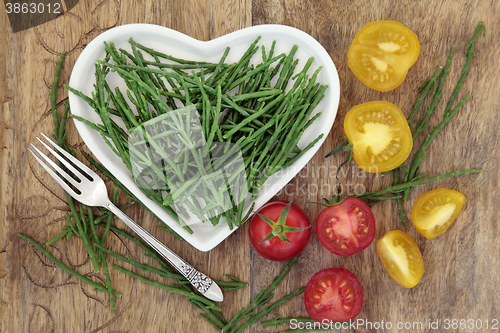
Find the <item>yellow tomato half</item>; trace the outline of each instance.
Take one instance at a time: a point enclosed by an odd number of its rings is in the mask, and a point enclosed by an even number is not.
[[[411,288],[417,285],[423,275],[424,271],[423,257],[417,245],[409,235],[399,230],[394,230],[389,232],[377,242],[377,252],[382,264],[387,271],[390,277],[399,284],[406,288]]]
[[[420,44],[417,35],[410,29],[397,21],[385,20],[369,22],[357,33],[348,51],[348,65],[355,75],[359,79],[367,86],[378,91],[385,92],[394,89],[400,85],[404,80],[410,67],[414,64],[418,57],[420,52]]]
[[[449,228],[463,208],[465,201],[465,197],[462,193],[452,190],[443,188],[439,188],[422,194],[415,202],[412,209],[412,220],[415,227],[422,235],[428,239],[432,239],[444,233]]]
[[[352,144],[353,158],[360,168],[368,172],[375,173],[388,171],[394,169],[405,161],[411,152],[413,145],[412,135],[405,116],[397,106],[389,102],[383,101],[376,101],[361,104],[354,107],[347,114],[344,120],[344,127],[345,133]]]

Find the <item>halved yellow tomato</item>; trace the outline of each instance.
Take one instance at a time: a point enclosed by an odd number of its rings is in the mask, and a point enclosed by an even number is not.
[[[422,235],[428,239],[432,239],[444,233],[449,228],[463,208],[465,201],[465,197],[462,193],[452,190],[443,188],[439,188],[422,194],[415,202],[412,209],[412,220],[415,227]]]
[[[375,101],[361,104],[354,107],[348,112],[344,120],[344,126],[345,134],[352,144],[353,158],[360,168],[368,172],[372,173],[389,171],[395,168],[405,161],[411,152],[413,145],[412,135],[406,119],[401,110],[395,105],[389,102],[383,101]]]
[[[400,85],[404,80],[410,67],[414,64],[418,57],[420,52],[420,44],[417,35],[410,29],[397,21],[385,20],[369,22],[357,33],[348,51],[348,66],[358,78],[367,86],[378,91],[385,92],[394,89]]]
[[[390,277],[399,284],[406,288],[411,288],[417,285],[423,275],[424,271],[423,257],[417,245],[409,235],[399,230],[394,230],[389,232],[377,242],[377,252],[382,264],[387,271]]]

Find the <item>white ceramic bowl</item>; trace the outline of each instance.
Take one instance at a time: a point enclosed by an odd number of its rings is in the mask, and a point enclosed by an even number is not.
[[[311,149],[295,161],[293,165],[270,177],[263,186],[255,200],[255,210],[262,206],[284,187],[308,162],[316,152],[328,135],[336,116],[340,94],[339,80],[335,65],[326,50],[312,37],[303,31],[283,25],[261,25],[249,27],[209,41],[199,41],[179,32],[160,26],[145,24],[129,24],[110,29],[91,41],[78,58],[72,72],[69,84],[72,88],[79,90],[90,96],[95,82],[94,67],[96,60],[103,59],[105,55],[103,42],[112,42],[119,48],[130,50],[128,41],[130,37],[141,44],[167,54],[183,59],[218,62],[226,47],[232,48],[225,63],[237,62],[248,47],[257,37],[262,36],[258,45],[265,45],[267,53],[273,41],[276,40],[276,49],[274,54],[288,53],[295,43],[299,47],[295,57],[300,61],[295,71],[301,70],[309,57],[314,57],[314,61],[310,69],[311,73],[320,66],[323,67],[316,81],[329,86],[325,97],[313,112],[322,112],[321,116],[308,128],[299,142],[299,147],[303,148],[320,134],[324,134],[321,140]],[[166,211],[163,207],[147,198],[134,182],[129,171],[121,161],[104,142],[100,134],[81,122],[75,121],[78,132],[95,157],[140,200],[166,224],[174,230],[193,246],[201,251],[210,251],[238,228],[230,230],[223,219],[215,228],[209,223],[193,225],[193,235],[183,229]],[[87,103],[70,92],[69,97],[72,114],[80,116],[93,122],[100,123],[99,117]],[[255,63],[262,61],[258,51],[253,59]]]

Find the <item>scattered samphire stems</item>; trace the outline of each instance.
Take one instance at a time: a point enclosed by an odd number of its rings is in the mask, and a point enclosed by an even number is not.
[[[43,246],[27,236],[20,234],[18,236],[28,241],[58,266],[82,281],[89,284],[98,290],[109,294],[112,313],[115,314],[115,298],[121,295],[114,291],[112,287],[107,260],[103,253],[96,249],[95,245],[101,245],[104,243],[105,235],[101,238],[98,237],[94,225],[94,217],[92,209],[84,207],[81,203],[77,203],[71,196],[66,195],[68,202],[69,210],[66,214],[68,225],[64,227],[62,232],[48,241],[46,245],[47,246],[64,237],[69,238],[75,235],[81,238],[91,260],[93,267],[96,272],[100,271],[101,263],[104,270],[106,280],[104,285],[95,282],[87,278],[74,270],[70,268],[50,254]],[[67,135],[66,122],[68,118],[69,108],[69,104],[66,102],[64,110],[60,118],[57,109],[57,100],[58,96],[57,89],[59,77],[64,59],[66,54],[63,52],[60,57],[55,70],[55,75],[50,96],[54,127],[53,137],[60,146],[72,154],[76,155],[74,151],[69,148],[66,139]],[[116,202],[117,194],[115,193],[113,197],[114,202]],[[112,218],[112,214],[108,214],[108,220]]]
[[[408,223],[402,205],[403,200],[407,201],[413,187],[456,175],[464,175],[481,172],[483,170],[475,169],[444,173],[434,177],[424,178],[426,174],[420,172],[420,166],[432,141],[437,135],[462,107],[471,94],[464,96],[456,106],[452,108],[454,102],[468,73],[472,58],[474,54],[474,44],[482,32],[485,37],[485,27],[483,22],[479,22],[471,39],[467,45],[465,54],[466,58],[465,64],[460,77],[449,99],[444,111],[443,120],[435,126],[431,133],[426,136],[420,147],[411,158],[393,170],[393,184],[381,190],[363,193],[355,196],[372,205],[384,200],[391,199],[396,200],[398,211],[404,225],[408,230]],[[455,50],[455,46],[450,51],[445,67],[438,67],[432,76],[426,80],[419,90],[420,94],[407,119],[410,128],[412,132],[413,141],[430,126],[430,117],[435,113],[437,104],[443,93],[443,89]],[[424,114],[413,128],[413,122],[424,100],[432,90],[433,97]],[[349,150],[349,142],[343,138],[346,142],[329,153],[327,157],[345,150]],[[388,194],[400,194],[398,195],[386,195]]]
[[[126,133],[110,119],[109,114],[125,116],[127,128],[131,129],[162,111],[167,112],[177,106],[174,98],[187,105],[193,103],[202,110],[202,124],[210,141],[216,138],[242,144],[241,149],[250,151],[250,155],[245,155],[245,166],[252,166],[246,174],[253,187],[260,184],[274,172],[288,165],[305,151],[297,148],[297,139],[288,133],[299,133],[299,137],[315,118],[309,119],[311,112],[324,95],[326,88],[314,82],[318,71],[309,80],[306,73],[311,60],[297,76],[294,86],[288,93],[283,93],[297,63],[293,59],[294,49],[287,55],[273,56],[274,44],[268,55],[262,47],[263,64],[249,67],[250,58],[258,51],[257,39],[238,63],[229,65],[225,61],[228,49],[217,64],[186,61],[157,52],[131,41],[133,54],[106,45],[108,53],[104,62],[96,67],[97,91],[91,98],[72,90],[102,112],[103,125],[87,123],[102,134],[106,141],[118,145],[114,147],[120,154],[127,151],[126,141],[121,141]],[[271,304],[267,305],[273,298],[273,293],[298,258],[292,259],[270,285],[261,291],[247,307],[243,307],[231,320],[226,321],[221,314],[221,308],[209,300],[194,293],[188,281],[169,266],[155,251],[131,234],[112,225],[113,214],[105,211],[95,215],[93,210],[67,196],[69,210],[66,215],[68,224],[62,231],[47,242],[46,246],[75,235],[82,239],[96,273],[102,268],[106,279],[104,284],[93,281],[72,269],[56,258],[44,247],[26,235],[17,235],[31,244],[59,267],[97,290],[109,294],[113,315],[115,311],[115,298],[122,295],[112,287],[109,269],[111,267],[141,281],[168,291],[186,296],[191,303],[202,311],[200,315],[219,332],[239,333],[294,297],[304,292],[305,287],[299,288]],[[408,165],[404,164],[394,170],[394,184],[378,191],[367,192],[357,196],[371,204],[390,199],[396,199],[403,219],[401,199],[407,200],[412,187],[457,175],[466,175],[482,171],[475,169],[450,172],[427,178],[420,171],[420,165],[431,142],[462,107],[471,94],[466,95],[453,109],[452,105],[465,79],[474,53],[474,43],[485,27],[481,21],[466,48],[466,62],[460,78],[448,102],[442,120],[426,138]],[[420,95],[408,119],[410,128],[421,104],[432,88],[434,96],[432,102],[412,132],[414,139],[428,127],[430,117],[435,111],[450,65],[454,50],[451,50],[446,67],[437,69],[433,76],[422,86]],[[63,53],[56,67],[50,98],[54,125],[53,137],[61,147],[73,154],[66,141],[66,123],[70,110],[67,102],[60,117],[57,110],[57,86],[65,53]],[[158,267],[129,258],[104,247],[106,237],[110,232],[131,240],[145,251],[145,255],[156,260]],[[129,78],[127,96],[134,101],[140,113],[134,116],[125,104],[123,94],[117,90],[113,95],[103,78],[112,69]],[[160,277],[172,279],[177,283],[165,284],[150,279],[116,264],[108,265],[108,256]],[[83,154],[90,163],[108,177],[134,201],[138,201],[123,185],[89,155]],[[233,290],[245,287],[246,283],[230,275],[226,275],[231,281],[216,281],[224,290]],[[262,323],[263,327],[292,322],[313,323],[311,318],[276,318]],[[231,221],[237,226],[243,217],[241,204],[233,208],[239,217]],[[156,62],[145,61],[137,48],[155,57]],[[173,60],[179,64],[161,65],[158,58]],[[326,331],[315,329],[290,329],[281,332]],[[111,201],[118,203],[118,191],[115,187]],[[279,74],[275,87],[270,86],[271,78]],[[227,121],[224,126],[216,127],[221,116]],[[162,77],[170,83],[171,91],[166,89]],[[127,56],[135,65],[122,64]],[[238,89],[236,96],[227,94],[230,89]],[[155,114],[144,112],[152,104]],[[270,107],[270,99],[277,96],[278,101]],[[164,67],[174,71],[164,75]],[[222,107],[231,110],[222,115]],[[183,72],[194,68],[200,72]],[[113,96],[105,99],[104,91]],[[159,194],[149,192],[151,198]],[[258,142],[262,136],[267,140]],[[259,150],[247,148],[257,146]],[[112,58],[117,64],[109,63]],[[277,61],[276,67],[269,66]],[[120,208],[127,208],[132,202]],[[308,147],[318,141],[318,137]],[[276,150],[276,142],[281,142]],[[161,227],[172,232],[168,227]],[[158,67],[153,69],[146,65]]]
[[[205,319],[226,324],[220,312],[220,308],[210,301],[194,293],[190,284],[182,275],[178,274],[152,249],[141,241],[124,230],[111,225],[115,215],[106,210],[99,212],[99,215],[94,215],[93,209],[75,201],[71,196],[67,195],[69,209],[66,213],[68,225],[64,226],[62,232],[50,239],[46,244],[47,247],[63,238],[69,238],[75,235],[81,238],[91,260],[94,271],[98,272],[102,268],[104,272],[105,280],[104,284],[96,282],[79,273],[56,258],[42,245],[26,235],[18,234],[20,238],[27,241],[59,267],[97,290],[109,294],[112,313],[115,314],[115,298],[122,295],[113,289],[109,269],[112,267],[142,281],[172,292],[185,295],[193,305],[203,311]],[[54,81],[50,95],[54,127],[53,137],[59,145],[75,156],[76,152],[70,149],[66,140],[67,133],[66,126],[70,105],[66,103],[63,113],[59,116],[56,102],[58,97],[57,90],[59,76],[64,59],[66,53],[63,53],[60,58],[56,67]],[[106,237],[110,232],[127,238],[145,250],[147,256],[154,258],[159,264],[159,268],[133,260],[108,249],[104,247]],[[108,266],[108,255],[118,260],[128,263],[145,271],[153,273],[162,278],[170,278],[178,283],[167,285],[146,278],[134,272],[125,269],[115,264]],[[83,153],[89,162],[106,176],[109,176],[116,186],[113,190],[112,202],[118,205],[118,187],[122,188],[131,200],[136,199],[127,189],[104,168],[91,157]],[[234,290],[244,288],[247,284],[234,277],[226,275],[231,281],[214,280],[225,290]],[[118,206],[123,210],[134,203],[131,202],[125,205]]]
[[[289,53],[274,54],[276,42],[272,43],[270,50],[258,46],[259,36],[235,64],[225,63],[230,50],[226,49],[218,63],[190,61],[176,58],[151,49],[129,39],[132,52],[116,48],[113,43],[104,43],[106,57],[95,64],[96,82],[91,96],[66,86],[73,93],[85,100],[100,117],[102,124],[95,124],[81,117],[72,116],[100,133],[103,139],[130,170],[139,186],[148,198],[160,204],[190,232],[193,232],[183,221],[193,216],[216,225],[223,216],[230,229],[241,224],[249,217],[253,206],[244,211],[246,193],[256,196],[258,189],[273,174],[290,165],[321,139],[321,134],[302,150],[296,145],[305,131],[321,114],[311,115],[324,96],[328,87],[315,82],[321,67],[308,75],[314,59],[310,57],[301,69],[294,74],[298,61],[293,59],[298,47],[294,45]],[[220,186],[211,186],[214,176],[213,170],[233,164],[235,152],[231,146],[236,146],[244,166],[230,173],[229,181]],[[112,89],[105,80],[109,72],[116,72],[126,84],[127,90]],[[175,117],[180,108],[186,108],[187,121]],[[262,53],[262,63],[251,64],[258,50]],[[194,125],[189,121],[194,113],[199,115],[199,123]],[[119,126],[110,114],[120,117],[126,130]],[[144,134],[137,145],[133,137],[138,131]],[[206,205],[202,207],[190,198],[203,198]],[[198,141],[206,143],[204,147],[197,146]],[[166,127],[158,119],[168,122]],[[144,60],[152,57],[155,61]]]
[[[111,267],[140,281],[171,292],[183,295],[196,307],[203,312],[199,314],[218,331],[222,331],[224,327],[230,328],[230,332],[240,332],[250,325],[293,297],[303,292],[304,288],[300,288],[289,294],[258,312],[254,309],[269,302],[273,297],[272,291],[276,288],[298,258],[290,261],[279,276],[275,277],[269,286],[260,292],[251,304],[228,322],[222,317],[221,308],[209,300],[196,294],[187,279],[172,269],[154,250],[137,238],[123,229],[116,227],[112,224],[115,215],[105,209],[95,216],[93,209],[75,201],[71,196],[67,196],[69,208],[66,214],[68,225],[64,226],[62,232],[50,239],[46,244],[47,247],[63,238],[69,238],[75,235],[82,239],[96,272],[102,268],[105,276],[105,283],[98,283],[75,271],[53,256],[45,247],[26,235],[18,234],[20,238],[27,241],[59,267],[97,290],[109,294],[112,312],[115,313],[115,298],[122,295],[113,289],[109,271]],[[68,102],[60,117],[57,110],[57,83],[65,55],[63,52],[56,68],[53,89],[50,95],[51,102],[54,101],[52,110],[54,122],[54,132],[53,136],[57,143],[72,154],[76,155],[75,151],[70,149],[66,140],[67,133],[66,126],[69,110]],[[103,246],[109,233],[128,239],[145,251],[144,255],[153,259],[158,263],[158,267],[126,257]],[[138,200],[112,174],[85,152],[81,152],[87,161],[112,181],[116,187],[113,189],[112,202],[124,210]],[[109,256],[146,272],[152,273],[161,278],[171,279],[177,283],[166,284],[153,280],[116,264],[108,265]],[[214,280],[224,290],[235,290],[246,287],[246,283],[233,276],[226,274],[227,280]],[[122,189],[132,201],[124,205],[118,205],[118,188]],[[235,326],[245,318],[251,318],[239,326]],[[171,229],[165,226],[160,228],[170,231],[179,238]]]
[[[412,160],[407,169],[408,171],[405,175],[404,182],[416,178],[419,174],[420,165],[431,142],[447,123],[452,120],[455,114],[459,111],[470,96],[470,92],[452,109],[451,109],[455,99],[459,92],[468,73],[472,58],[475,54],[474,49],[474,45],[482,30],[484,38],[485,34],[485,27],[482,21],[477,26],[475,31],[470,41],[467,45],[465,55],[466,59],[465,64],[460,77],[456,85],[452,94],[449,99],[444,111],[443,119],[425,139],[420,148],[414,155]],[[454,48],[452,48],[439,85],[435,92],[433,100],[427,113],[433,114],[437,101],[442,93],[442,88],[446,79],[446,75],[449,70],[451,60],[453,56]],[[428,121],[429,116],[426,114],[419,122],[414,132],[414,138],[426,128],[431,124]],[[411,187],[404,192],[404,199],[408,200]]]
[[[385,188],[377,191],[366,192],[362,194],[354,196],[368,202],[373,201],[379,201],[383,200],[383,195],[387,194],[396,193],[401,193],[407,189],[412,187],[429,183],[442,179],[454,176],[461,175],[466,175],[480,172],[483,170],[477,169],[471,169],[467,170],[462,170],[445,173],[441,174],[437,176],[423,179],[418,179],[407,182],[394,185]]]
[[[254,316],[249,319],[237,329],[233,332],[237,333],[241,333],[244,329],[248,327],[252,324],[257,322],[260,319],[268,314],[273,310],[285,303],[296,296],[303,293],[305,291],[305,287],[301,287],[286,295],[277,301],[270,305],[263,307],[265,308]]]
[[[273,279],[270,285],[266,288],[261,290],[250,304],[245,308],[241,308],[239,312],[223,327],[220,330],[220,332],[231,333],[239,332],[255,321],[251,318],[246,322],[240,326],[236,326],[239,322],[246,318],[259,316],[262,317],[262,312],[256,313],[255,309],[269,302],[273,298],[274,294],[272,294],[273,290],[277,288],[279,284],[286,275],[298,258],[296,257],[289,261],[281,273]],[[264,315],[268,313],[274,308],[267,307],[262,311],[267,312]],[[300,293],[298,290],[293,293]],[[290,297],[290,298],[296,295],[296,294]]]
[[[20,234],[18,234],[19,237],[29,242],[37,249],[41,252],[49,259],[53,262],[60,268],[64,270],[74,276],[93,287],[97,290],[109,293],[109,291],[106,286],[101,284],[102,283],[97,283],[81,274],[72,269],[57,259],[51,254],[41,245],[32,239],[27,236]],[[113,296],[119,297],[122,295],[115,291],[110,291]]]
[[[416,131],[422,131],[427,124],[427,121],[432,113],[435,111],[435,107],[428,106],[426,113],[422,119],[418,122],[417,129],[414,131],[412,127],[413,120],[417,113],[420,107],[432,87],[435,92],[435,96],[440,96],[442,93],[442,83],[444,83],[443,79],[446,75],[449,68],[449,64],[451,60],[451,56],[454,51],[453,47],[447,65],[443,74],[439,88],[436,89],[436,81],[443,71],[443,67],[438,67],[433,75],[427,80],[424,83],[420,89],[420,95],[407,119],[409,127],[412,133],[412,139],[414,143],[419,133]],[[402,195],[401,197],[395,198],[399,215],[406,229],[410,229],[409,228],[402,204]],[[400,182],[400,173],[406,164],[406,162],[393,170],[393,185],[398,185]],[[437,98],[434,98],[432,103],[435,105]],[[408,168],[406,168],[406,172],[408,172]],[[406,174],[404,178],[406,181]],[[425,122],[422,120],[427,119]]]

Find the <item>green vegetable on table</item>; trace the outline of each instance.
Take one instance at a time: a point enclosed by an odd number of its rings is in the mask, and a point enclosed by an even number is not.
[[[270,286],[262,290],[253,302],[228,322],[221,315],[221,308],[209,300],[196,294],[193,290],[190,283],[181,275],[176,272],[151,248],[140,240],[126,231],[113,225],[114,216],[110,211],[104,210],[95,215],[93,210],[75,201],[72,197],[68,195],[69,212],[67,214],[68,225],[64,226],[62,232],[50,239],[46,244],[46,247],[62,239],[77,236],[81,238],[92,262],[92,266],[96,272],[103,268],[105,273],[105,283],[95,282],[66,265],[52,255],[45,247],[26,235],[18,234],[20,238],[30,243],[56,265],[70,274],[100,291],[109,294],[112,314],[115,314],[115,298],[122,295],[113,288],[111,278],[110,269],[116,269],[138,280],[168,291],[183,295],[196,307],[203,312],[199,314],[220,332],[223,327],[231,328],[230,332],[240,332],[250,324],[255,322],[277,307],[283,304],[293,297],[303,292],[303,287],[285,296],[270,306],[266,306],[260,311],[256,313],[255,308],[269,302],[273,297],[272,291],[277,288],[280,283],[297,259],[291,260],[280,274],[272,280]],[[59,115],[57,109],[57,85],[65,54],[63,52],[56,67],[53,87],[50,96],[54,127],[53,137],[59,145],[72,154],[76,155],[75,151],[69,148],[66,139],[67,133],[66,126],[70,105],[66,103],[63,113]],[[131,259],[109,249],[104,246],[107,236],[111,233],[128,239],[144,250],[144,255],[155,259],[159,267]],[[119,206],[122,210],[140,201],[106,169],[86,153],[82,152],[87,161],[112,181],[114,185],[112,200],[118,206],[118,187],[127,195],[130,202]],[[135,272],[116,264],[109,265],[107,260],[111,257],[133,266],[141,271],[153,273],[160,278],[173,279],[176,283],[164,284],[145,277]],[[225,291],[240,289],[248,285],[235,277],[226,274],[228,280],[214,280]],[[166,226],[161,227],[179,237],[176,233]],[[251,318],[239,326],[236,325],[245,318]]]
[[[426,155],[426,151],[432,141],[436,136],[455,115],[459,111],[470,96],[470,93],[463,97],[461,101],[452,109],[454,101],[460,90],[468,72],[474,52],[474,45],[481,32],[485,35],[483,22],[479,22],[475,31],[470,41],[466,47],[466,61],[460,77],[448,102],[444,111],[443,119],[424,140],[421,146],[414,155],[401,165],[392,170],[394,180],[392,185],[377,191],[366,192],[355,196],[367,202],[370,206],[384,200],[394,199],[397,203],[399,214],[406,228],[408,228],[407,220],[402,207],[402,200],[408,200],[410,193],[414,186],[421,185],[452,176],[478,173],[482,171],[478,169],[462,170],[444,173],[434,177],[424,178],[426,174],[420,172],[420,165]],[[443,87],[448,73],[455,48],[453,47],[449,55],[445,67],[439,67],[431,77],[425,81],[420,90],[420,95],[407,119],[408,123],[412,132],[412,136],[414,141],[422,132],[430,126],[429,120],[431,116],[436,110],[436,106],[439,99],[443,93]],[[425,98],[432,89],[433,94],[433,98],[424,115],[413,128],[413,121]],[[343,144],[330,152],[326,157],[339,153],[349,148],[349,141]],[[341,164],[339,168],[348,162],[352,156],[351,151],[347,160]],[[388,196],[385,194],[399,194]],[[405,170],[403,174],[403,167]]]
[[[224,216],[230,229],[243,223],[250,215],[253,205],[244,212],[245,201],[251,195],[255,198],[261,185],[273,174],[289,166],[322,138],[322,133],[302,150],[296,145],[305,131],[322,113],[311,114],[324,96],[328,87],[315,82],[321,67],[309,74],[314,58],[309,58],[300,70],[294,74],[298,61],[293,59],[298,48],[294,45],[288,54],[273,55],[277,42],[273,42],[269,52],[258,46],[259,36],[250,46],[237,63],[229,64],[225,62],[230,51],[228,47],[217,63],[189,61],[175,58],[144,46],[131,39],[129,41],[132,52],[116,48],[113,43],[105,43],[106,57],[95,64],[96,82],[91,97],[66,85],[70,91],[84,99],[100,117],[102,124],[93,123],[79,116],[72,116],[100,133],[103,139],[120,158],[134,176],[134,180],[147,197],[160,204],[181,223],[186,230],[193,232],[184,222],[194,216],[204,222],[208,220],[216,226]],[[126,84],[126,91],[111,88],[105,78],[110,72],[116,72]],[[255,65],[249,63],[260,48],[262,62]],[[126,130],[119,126],[113,116],[117,116],[122,120]],[[205,206],[199,203],[191,198],[203,198]],[[200,113],[196,123],[191,121],[196,114]],[[163,64],[160,59],[172,62]],[[156,61],[146,61],[146,56]],[[223,166],[225,171],[217,174]]]
[[[111,225],[115,215],[108,211],[101,211],[99,215],[95,216],[93,210],[75,201],[71,196],[67,195],[69,210],[67,214],[68,225],[63,227],[63,231],[48,241],[46,246],[64,238],[69,238],[75,235],[81,238],[92,262],[95,273],[99,271],[102,264],[105,274],[105,284],[95,282],[71,268],[53,256],[40,244],[26,235],[18,234],[20,238],[29,242],[59,267],[97,290],[109,294],[112,314],[115,314],[115,298],[122,295],[113,289],[109,269],[112,267],[139,280],[163,289],[186,296],[192,304],[204,312],[207,320],[221,321],[221,309],[212,302],[196,294],[189,283],[182,275],[178,274],[150,247],[124,230]],[[75,151],[71,150],[68,145],[66,139],[67,134],[66,125],[68,118],[69,106],[67,102],[61,117],[57,110],[57,84],[65,54],[63,52],[57,65],[51,95],[54,130],[53,137],[59,145],[75,156]],[[156,267],[130,259],[104,247],[106,237],[110,232],[128,239],[135,243],[145,251],[146,255],[155,259],[160,266]],[[144,271],[154,273],[161,278],[170,278],[177,282],[168,285],[151,280],[115,264],[109,266],[107,255],[134,266]],[[231,276],[226,276],[233,281],[224,281],[214,280],[225,290],[234,290],[244,288],[247,284]],[[139,202],[116,178],[111,178],[115,185],[113,192],[112,201],[118,205],[118,187],[122,188],[131,200]],[[110,173],[88,155],[83,154],[91,164],[108,176],[112,177]],[[123,210],[134,203],[130,202],[119,207]]]
[[[165,78],[173,89],[162,94],[172,109],[175,105],[174,98],[182,98],[186,104],[190,104],[198,94],[215,96],[215,100],[201,98],[195,105],[201,106],[205,103],[206,111],[224,107],[233,108],[233,112],[222,116],[226,122],[217,128],[215,119],[202,125],[212,134],[209,138],[225,138],[231,140],[247,140],[247,135],[255,141],[261,135],[278,140],[283,139],[283,144],[293,156],[275,150],[266,143],[258,144],[259,148],[273,156],[255,161],[259,154],[253,153],[245,161],[253,165],[280,168],[288,166],[306,150],[299,151],[294,140],[286,134],[279,135],[280,129],[303,128],[311,124],[314,118],[307,120],[312,110],[310,106],[319,102],[326,88],[314,83],[318,71],[310,78],[307,85],[302,86],[302,95],[297,97],[285,94],[280,103],[294,101],[293,113],[307,112],[297,123],[291,124],[282,120],[292,115],[279,115],[279,107],[271,117],[262,114],[262,120],[267,122],[264,126],[258,126],[259,118],[255,117],[228,134],[245,117],[249,117],[252,106],[265,107],[265,101],[279,94],[285,87],[296,64],[289,55],[280,59],[276,67],[248,66],[249,58],[236,64],[226,65],[224,60],[230,50],[226,50],[218,64],[198,63],[168,58],[180,64],[158,68],[171,68],[177,73],[183,69],[202,68],[200,72],[214,74],[206,79],[185,73],[180,75],[177,86],[171,77]],[[94,216],[93,210],[78,203],[72,197],[67,196],[70,208],[67,217],[68,225],[63,227],[63,231],[48,241],[47,246],[64,238],[69,238],[75,235],[82,239],[92,261],[92,265],[97,272],[103,266],[105,274],[105,284],[92,281],[66,265],[53,256],[41,245],[27,236],[19,234],[20,238],[29,242],[62,269],[98,290],[109,294],[112,312],[115,313],[115,298],[122,295],[113,288],[109,272],[110,268],[116,269],[137,279],[163,289],[186,296],[193,305],[203,311],[200,315],[220,332],[240,332],[295,296],[303,292],[305,288],[299,288],[270,305],[266,305],[273,297],[273,292],[298,258],[291,260],[280,274],[274,278],[270,285],[259,293],[249,306],[242,308],[229,322],[223,318],[220,307],[194,293],[186,279],[178,274],[147,245],[124,230],[111,225],[115,216],[105,210]],[[381,190],[368,192],[358,196],[370,204],[389,199],[401,200],[415,186],[452,176],[480,172],[481,170],[454,171],[429,178],[420,173],[419,166],[431,141],[462,106],[468,95],[452,110],[451,106],[465,78],[474,52],[474,43],[484,26],[481,22],[467,48],[465,68],[449,102],[443,120],[426,139],[404,174],[403,183],[398,183],[401,166],[393,170],[395,177],[394,184]],[[116,90],[116,109],[110,108],[109,103],[100,96],[92,98],[79,94],[90,104],[95,103],[105,110],[105,123],[101,125],[87,123],[109,140],[114,136],[123,134],[123,130],[112,121],[108,114],[125,115],[130,126],[138,126],[147,114],[134,115],[126,111],[123,94]],[[428,127],[428,120],[434,109],[451,62],[453,49],[444,70],[440,68],[422,87],[421,94],[408,120],[410,125],[427,93],[434,87],[435,98],[412,134],[416,136]],[[104,247],[106,236],[111,233],[125,237],[145,250],[145,255],[155,259],[159,267],[136,261],[119,254]],[[57,113],[57,84],[65,54],[63,52],[56,68],[54,82],[50,96],[54,126],[54,138],[60,146],[73,154],[66,141],[66,123],[69,112],[68,102],[61,116]],[[83,153],[85,159],[114,182],[113,202],[117,202],[118,188],[122,189],[132,201],[120,207],[123,209],[139,201],[107,170],[90,156]],[[113,46],[109,46],[108,60],[118,55],[120,60],[132,56],[140,63],[152,65],[137,54],[137,48],[147,51],[156,59],[155,65],[159,65],[159,57],[167,57],[133,42],[134,56],[122,51],[120,55]],[[108,256],[160,277],[173,279],[178,283],[162,284],[115,264],[108,266]],[[137,84],[133,90],[128,92],[129,97],[137,93],[135,101],[139,107],[151,103],[162,109],[159,100],[153,99],[152,95],[144,95],[145,88]],[[236,278],[226,274],[231,281],[215,281],[226,290],[238,289],[247,285]],[[278,318],[264,322],[262,326],[277,325],[294,320],[307,323],[311,318]],[[230,80],[247,80],[255,70],[264,72],[259,80],[251,80],[252,84],[231,85]],[[145,70],[144,79],[160,86],[164,85],[158,72]],[[270,78],[276,76],[281,65],[283,68],[274,88],[258,91],[259,84],[270,82]],[[269,175],[259,175],[251,170],[248,174],[254,185],[262,183]],[[222,88],[239,89],[236,96],[222,95]],[[268,56],[262,47],[264,65],[272,59],[274,44]],[[213,84],[219,79],[214,95],[205,85]],[[310,99],[301,107],[297,106],[303,95]],[[253,55],[258,47],[244,53],[246,57]],[[100,67],[100,75],[110,70]],[[435,86],[440,74],[442,75],[439,87]],[[304,330],[292,329],[283,332],[298,332]],[[214,116],[209,113],[205,113],[206,120]],[[238,206],[238,211],[240,219],[242,206]],[[98,83],[106,89],[105,81]],[[310,148],[319,138],[305,148]],[[259,312],[256,308],[265,305]],[[124,145],[114,149],[125,149]],[[174,233],[170,228],[162,227]],[[241,104],[236,102],[247,101]]]

